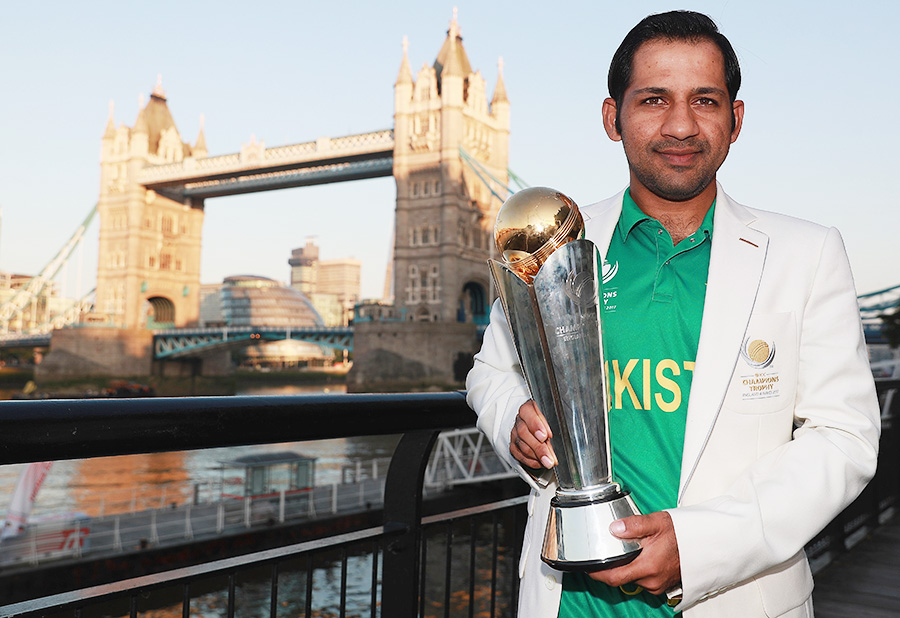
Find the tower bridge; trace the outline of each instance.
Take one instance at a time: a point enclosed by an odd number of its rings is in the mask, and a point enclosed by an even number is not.
[[[362,179],[392,176],[393,170],[394,133],[391,128],[378,131],[336,138],[320,138],[314,141],[268,149],[252,140],[239,153],[198,159],[188,158],[179,162],[146,167],[138,174],[138,182],[148,189],[175,201],[191,206],[200,204],[207,198]]]
[[[493,222],[502,200],[496,189],[508,185],[510,109],[500,62],[492,94],[481,72],[472,68],[455,13],[436,57],[413,72],[405,37],[394,87],[393,127],[272,147],[253,138],[228,154],[209,156],[203,122],[194,141],[186,140],[179,130],[160,79],[131,126],[117,122],[112,104],[101,142],[100,189],[97,210],[100,222],[96,293],[88,329],[58,330],[43,364],[47,373],[75,365],[115,373],[126,363],[134,376],[140,370],[137,350],[155,350],[155,356],[176,359],[227,345],[212,335],[167,335],[151,345],[152,330],[161,326],[182,329],[196,328],[199,319],[202,228],[207,201],[217,197],[371,178],[393,176],[396,185],[394,243],[392,251],[393,315],[417,324],[412,333],[400,334],[398,322],[358,325],[353,334],[356,359],[367,358],[372,366],[392,366],[418,376],[433,375],[437,364],[457,373],[474,350],[476,325],[487,322],[491,285],[485,263],[493,247]],[[437,353],[421,340],[432,335]],[[406,359],[407,351],[421,356]]]
[[[486,321],[490,286],[485,262],[492,246],[492,223],[501,202],[482,180],[486,174],[502,184],[508,182],[509,105],[501,69],[490,99],[485,78],[470,64],[455,15],[435,60],[413,75],[406,40],[394,89],[394,127],[361,134],[315,140],[271,148],[253,138],[231,154],[209,157],[203,125],[193,143],[184,140],[176,125],[165,91],[159,81],[131,127],[116,123],[112,107],[101,148],[100,243],[95,313],[109,325],[134,329],[160,322],[160,314],[174,327],[193,327],[199,318],[200,256],[205,201],[216,197],[393,175],[396,185],[393,261],[394,302],[400,312],[414,320],[438,322]],[[463,151],[481,170],[476,174],[471,161],[463,161]]]

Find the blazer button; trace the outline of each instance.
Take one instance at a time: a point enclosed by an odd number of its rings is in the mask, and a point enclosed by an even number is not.
[[[547,589],[552,590],[557,583],[556,577],[552,574],[548,574],[545,579],[545,585]]]

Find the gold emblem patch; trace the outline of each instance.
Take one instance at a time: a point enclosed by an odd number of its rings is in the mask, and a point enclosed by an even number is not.
[[[741,355],[747,364],[755,368],[764,368],[770,365],[775,355],[775,342],[768,342],[763,339],[751,339],[749,336],[744,342],[741,348]]]

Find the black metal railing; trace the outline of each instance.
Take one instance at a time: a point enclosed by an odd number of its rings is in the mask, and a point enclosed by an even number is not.
[[[402,434],[388,470],[382,525],[330,537],[162,572],[11,603],[0,598],[0,615],[81,615],[101,604],[105,615],[136,615],[148,607],[181,607],[181,614],[188,615],[199,591],[215,589],[223,600],[217,615],[230,616],[241,614],[241,584],[252,570],[255,584],[268,587],[268,615],[275,616],[288,595],[299,594],[301,599],[290,599],[292,615],[345,615],[388,616],[449,615],[450,606],[468,605],[467,615],[513,616],[518,583],[516,566],[524,520],[524,496],[423,517],[422,494],[424,469],[439,430],[471,426],[475,418],[465,403],[464,393],[454,393],[389,395],[325,395],[277,397],[226,397],[21,401],[0,402],[0,464],[300,441],[356,436]],[[369,586],[364,611],[348,607],[348,578],[360,579],[360,567],[350,574],[349,560],[365,561]],[[313,576],[323,570],[339,581],[338,590],[325,601],[325,608],[315,606]],[[296,582],[299,577],[306,585],[285,590],[285,581]],[[443,605],[435,615],[431,598],[442,600]],[[259,577],[260,569],[268,570],[268,577]]]
[[[859,497],[840,514],[805,547],[814,573],[821,571],[843,553],[849,550],[875,528],[897,514],[900,504],[900,435],[896,420],[900,415],[900,379],[877,379],[876,383],[881,411],[882,429],[876,475]]]
[[[427,458],[439,430],[472,425],[474,418],[461,392],[436,394],[291,396],[287,397],[227,397],[121,400],[15,401],[0,403],[0,464],[310,440],[352,436],[403,434],[393,457],[386,482],[383,524],[323,539],[309,541],[106,584],[13,603],[0,601],[0,615],[89,615],[88,609],[103,603],[103,615],[137,615],[150,606],[180,606],[182,615],[188,616],[198,591],[216,589],[223,601],[216,615],[233,616],[248,602],[240,584],[263,571],[266,591],[253,602],[268,609],[254,614],[275,617],[288,597],[303,596],[300,609],[291,615],[357,615],[396,617],[468,615],[514,616],[518,582],[516,567],[524,524],[523,496],[423,517],[422,482]],[[866,491],[807,547],[812,559],[820,568],[900,507],[900,446],[893,420],[900,405],[900,380],[882,380],[877,384],[883,407],[883,430],[878,474]],[[324,609],[313,608],[315,562],[330,561],[340,590],[337,600]],[[368,580],[366,608],[361,612],[347,609],[349,579]],[[350,562],[361,556],[366,574],[350,573]]]

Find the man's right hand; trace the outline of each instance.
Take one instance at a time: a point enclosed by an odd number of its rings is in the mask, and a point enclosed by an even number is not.
[[[551,431],[546,420],[533,400],[529,400],[520,407],[510,437],[510,453],[516,460],[524,466],[535,469],[545,468],[549,469],[558,463],[549,440],[552,435]]]

